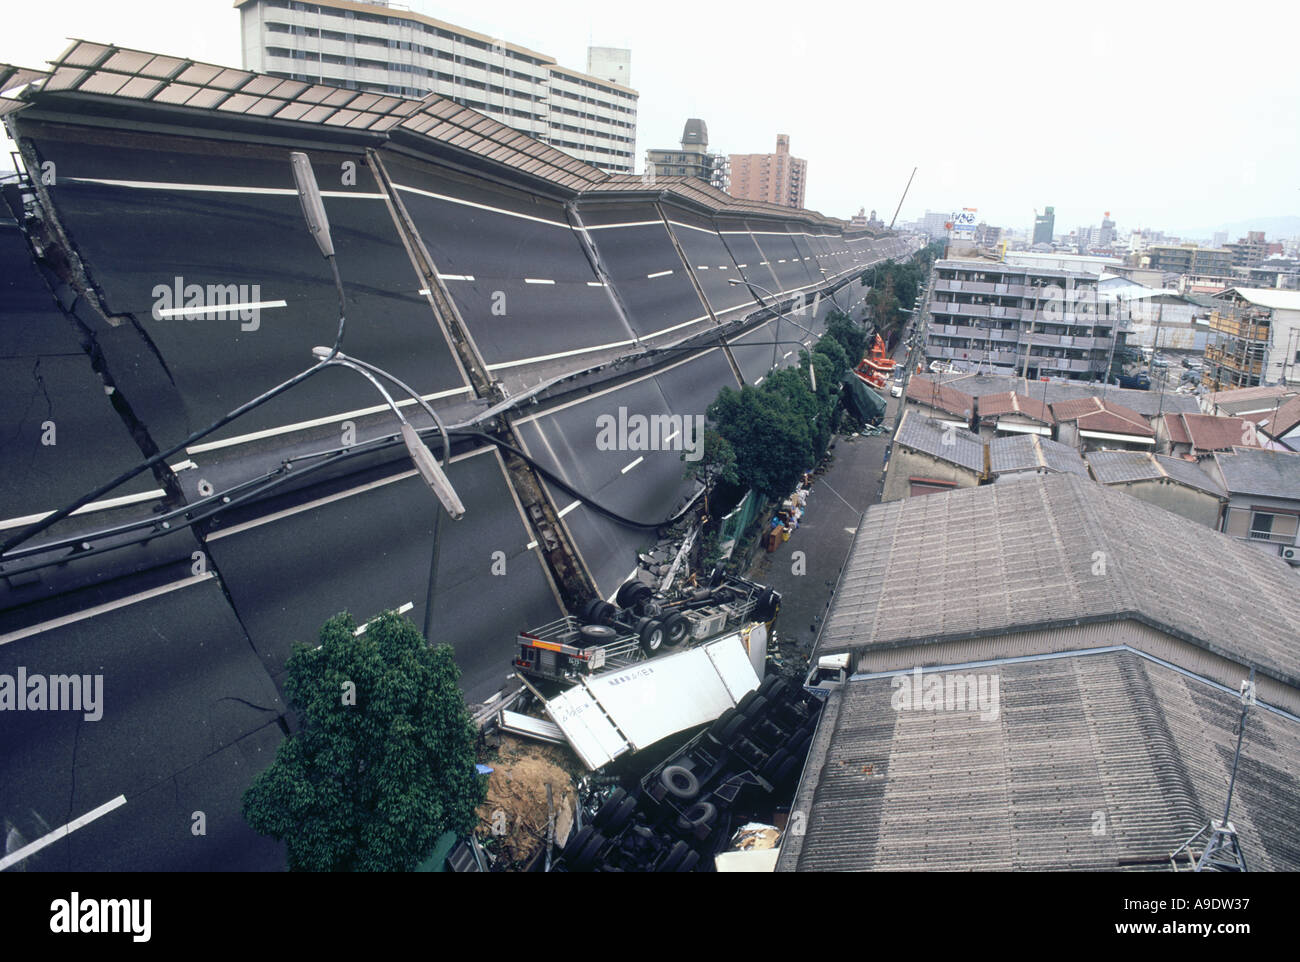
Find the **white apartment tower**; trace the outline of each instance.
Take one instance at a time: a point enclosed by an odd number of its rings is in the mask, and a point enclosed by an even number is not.
[[[630,76],[630,51],[591,47],[588,64],[602,72],[594,75],[564,68],[546,54],[383,3],[348,0],[236,0],[241,16],[241,37],[244,68],[261,73],[407,97],[423,97],[431,92],[469,107],[600,168],[615,172],[634,172],[637,92],[625,83],[608,78],[607,74]]]

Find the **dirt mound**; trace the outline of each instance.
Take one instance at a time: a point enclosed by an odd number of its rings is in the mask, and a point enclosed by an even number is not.
[[[481,760],[495,770],[489,778],[487,799],[478,811],[481,823],[479,834],[485,846],[498,857],[497,867],[503,870],[522,869],[545,844],[548,815],[546,784],[551,784],[556,815],[556,855],[572,824],[575,803],[574,780],[587,772],[569,748],[522,740],[502,734],[498,751]]]

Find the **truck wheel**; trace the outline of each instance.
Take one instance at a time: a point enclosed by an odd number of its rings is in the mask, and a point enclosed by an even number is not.
[[[637,808],[637,798],[629,796],[623,800],[620,806],[609,819],[604,828],[611,836],[623,829],[632,820]]]
[[[613,641],[617,635],[614,629],[605,625],[594,624],[582,626],[578,631],[583,645],[597,646],[607,644]]]
[[[677,826],[684,831],[695,832],[701,827],[706,828],[711,828],[718,814],[715,806],[708,802],[696,802],[687,809],[678,819]]]
[[[735,708],[733,707],[727,709],[716,719],[708,730],[708,736],[716,743],[723,746],[726,742],[723,733],[732,720],[738,714]]]
[[[585,623],[591,624],[597,622],[596,613],[598,607],[604,603],[602,598],[596,597],[588,601],[582,608],[580,612],[580,620]]]
[[[663,621],[664,641],[670,647],[676,647],[686,640],[691,634],[691,623],[679,612],[673,612]]]
[[[646,617],[639,619],[636,628],[642,649],[648,654],[652,654],[660,650],[664,643],[665,635],[662,623],[657,619]]]
[[[771,757],[763,767],[759,773],[760,776],[771,783],[776,784],[778,780],[776,774],[784,763],[790,759],[791,754],[787,749],[783,748],[777,750]]]
[[[692,800],[699,794],[700,788],[699,781],[690,770],[678,765],[673,765],[665,768],[661,774],[660,780],[665,789],[675,797],[687,801]]]
[[[599,851],[605,844],[607,840],[600,832],[593,830],[592,835],[579,853],[572,866],[576,871],[587,871],[595,864]]]
[[[677,841],[656,870],[656,872],[676,872],[691,850],[685,841]]]
[[[782,698],[788,691],[788,684],[782,676],[778,675],[769,675],[763,682],[758,689],[758,693],[771,699],[776,700]]]
[[[746,693],[740,700],[736,706],[737,711],[743,714],[748,714],[747,709],[754,701],[758,696],[756,690]]]
[[[617,788],[602,805],[595,816],[592,823],[597,828],[604,826],[627,797],[627,792],[622,788]]]
[[[747,729],[750,721],[747,717],[739,713],[737,713],[724,728],[720,735],[720,744],[727,745],[731,745],[738,736]]]
[[[620,586],[615,597],[615,602],[619,608],[623,609],[632,607],[651,597],[653,593],[652,588],[636,579],[632,579]]]
[[[612,627],[618,614],[618,608],[614,605],[610,603],[602,601],[595,609],[594,614],[594,621],[599,624]]]
[[[576,861],[576,857],[587,843],[595,830],[592,826],[584,826],[567,841],[563,851],[564,860],[569,863]]]
[[[760,719],[765,715],[768,709],[769,700],[766,696],[755,694],[755,696],[748,706],[741,708],[738,705],[738,710],[751,719]]]

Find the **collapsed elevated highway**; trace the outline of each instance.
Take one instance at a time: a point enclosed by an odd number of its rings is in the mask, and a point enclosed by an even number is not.
[[[722,385],[756,384],[774,365],[792,365],[810,336],[777,316],[794,310],[816,332],[834,307],[851,311],[865,293],[858,280],[873,263],[910,256],[919,245],[908,237],[859,231],[818,213],[736,200],[694,179],[611,176],[448,100],[388,98],[79,40],[44,72],[0,65],[0,108],[27,173],[4,187],[0,226],[0,329],[4,331],[0,540],[0,671],[102,674],[105,704],[102,720],[46,713],[4,718],[0,815],[26,843],[112,803],[112,807],[21,861],[32,869],[279,868],[280,852],[242,825],[238,797],[293,723],[280,687],[287,654],[343,608],[363,622],[388,609],[404,609],[430,640],[454,646],[467,699],[479,702],[499,689],[519,627],[549,621],[589,594],[612,595],[657,527],[689,505],[697,490],[683,478],[680,447],[608,451],[598,442],[597,419],[624,411],[681,418],[702,415]],[[217,422],[234,409],[312,366],[312,347],[334,343],[341,313],[329,271],[305,227],[289,162],[290,151],[306,152],[325,199],[345,295],[343,349],[405,382],[450,425],[448,476],[466,505],[465,518],[450,522],[411,466],[389,409],[366,379],[326,367],[52,524],[51,514]],[[443,439],[413,399],[398,400],[439,457]],[[205,812],[206,835],[192,832],[195,812]]]

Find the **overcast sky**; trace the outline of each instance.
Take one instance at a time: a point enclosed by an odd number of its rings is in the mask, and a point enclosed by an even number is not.
[[[1196,233],[1230,222],[1300,213],[1300,81],[1295,52],[1300,6],[1291,0],[1153,3],[1143,0],[1062,4],[1056,1],[820,3],[662,4],[631,2],[572,4],[515,0],[408,0],[408,8],[546,53],[566,66],[585,69],[587,43],[632,49],[632,85],[639,91],[638,170],[649,147],[676,147],[687,116],[706,120],[713,151],[771,152],[778,132],[790,134],[792,153],[809,161],[807,206],[843,218],[865,205],[888,221],[914,164],[919,169],[900,216],[906,221],[931,210],[975,207],[990,224],[1022,228],[1031,224],[1035,207],[1055,206],[1057,232],[1097,224],[1108,209],[1122,231],[1136,226]],[[10,16],[0,39],[0,61],[38,67],[64,49],[68,35],[242,67],[237,13],[231,0],[42,0],[27,17]]]

